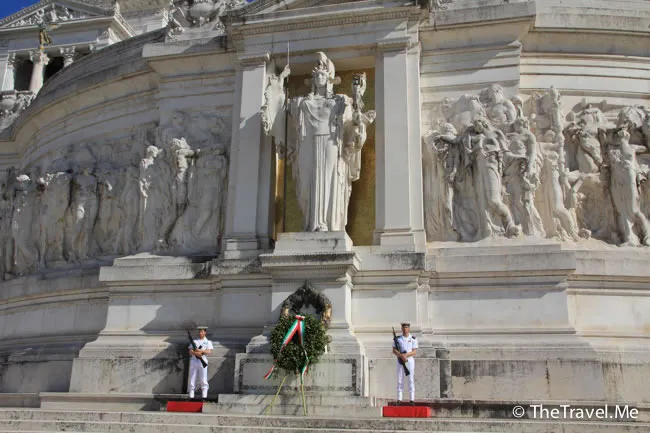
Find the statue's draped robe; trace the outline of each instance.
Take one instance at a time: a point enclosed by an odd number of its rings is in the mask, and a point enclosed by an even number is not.
[[[303,223],[305,231],[343,231],[347,222],[347,205],[351,183],[349,179],[347,163],[343,158],[342,146],[344,115],[351,99],[343,95],[337,95],[328,98],[311,95],[305,98],[295,98],[291,100],[291,113],[297,125],[296,156],[293,166],[294,174],[297,181],[297,192],[298,200],[303,216]]]

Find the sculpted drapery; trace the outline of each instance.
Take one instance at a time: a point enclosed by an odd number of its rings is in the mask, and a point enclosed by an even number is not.
[[[455,100],[441,100],[437,122],[423,137],[424,194],[426,227],[429,240],[476,241],[493,236],[550,238],[578,242],[591,238],[623,246],[650,246],[650,225],[648,221],[650,196],[646,181],[650,175],[650,142],[648,138],[649,110],[643,106],[610,107],[603,101],[598,107],[584,100],[567,115],[563,115],[560,91],[552,87],[543,93],[535,93],[525,104],[518,96],[505,100],[501,86],[494,84],[477,96],[464,95]]]
[[[361,151],[366,138],[366,126],[374,121],[375,112],[362,113],[361,98],[365,90],[365,75],[359,75],[353,86],[354,98],[333,93],[333,85],[338,82],[332,61],[323,53],[318,53],[319,61],[312,71],[312,90],[307,96],[291,98],[285,108],[282,81],[290,72],[288,65],[279,77],[271,75],[265,94],[266,104],[261,108],[265,132],[274,136],[276,143],[287,146],[288,161],[291,165],[296,183],[298,203],[303,216],[303,231],[344,231],[347,223],[348,207],[352,182],[359,179]],[[294,133],[292,139],[285,140],[282,127],[287,119]]]

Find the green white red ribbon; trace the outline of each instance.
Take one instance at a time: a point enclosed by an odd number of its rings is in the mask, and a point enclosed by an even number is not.
[[[268,372],[264,375],[264,379],[268,380],[272,374],[279,358],[283,350],[297,333],[299,341],[299,343],[305,355],[306,360],[304,365],[301,370],[300,374],[301,384],[304,380],[304,376],[308,369],[309,361],[306,350],[304,346],[304,337],[305,331],[304,316],[296,315],[295,320],[283,338],[282,344],[274,363]]]

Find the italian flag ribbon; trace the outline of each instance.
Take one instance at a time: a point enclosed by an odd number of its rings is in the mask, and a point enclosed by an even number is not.
[[[283,338],[282,344],[274,363],[268,372],[264,375],[264,379],[268,380],[271,376],[277,363],[277,360],[280,356],[283,350],[293,338],[296,334],[298,335],[299,343],[305,355],[306,361],[300,372],[301,384],[304,380],[304,376],[308,369],[309,361],[306,350],[304,346],[305,325],[304,322],[305,317],[297,314],[293,323]]]

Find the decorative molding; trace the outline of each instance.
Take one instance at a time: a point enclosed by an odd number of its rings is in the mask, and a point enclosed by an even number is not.
[[[245,67],[258,66],[264,66],[270,60],[270,56],[268,52],[264,53],[258,53],[242,54],[238,56],[238,61],[241,65]]]
[[[333,12],[331,17],[296,17],[290,22],[283,22],[278,24],[271,22],[257,22],[253,24],[248,24],[240,19],[235,19],[227,14],[221,18],[230,30],[232,38],[236,41],[242,40],[246,36],[250,36],[271,33],[287,32],[288,31],[340,26],[345,25],[366,24],[373,21],[379,21],[396,19],[415,20],[419,20],[420,16],[420,12],[419,8],[409,7],[374,11],[361,14],[351,14],[351,11],[339,12]]]
[[[409,35],[404,37],[386,39],[378,41],[377,45],[377,49],[383,52],[400,51],[407,50],[416,44]]]

